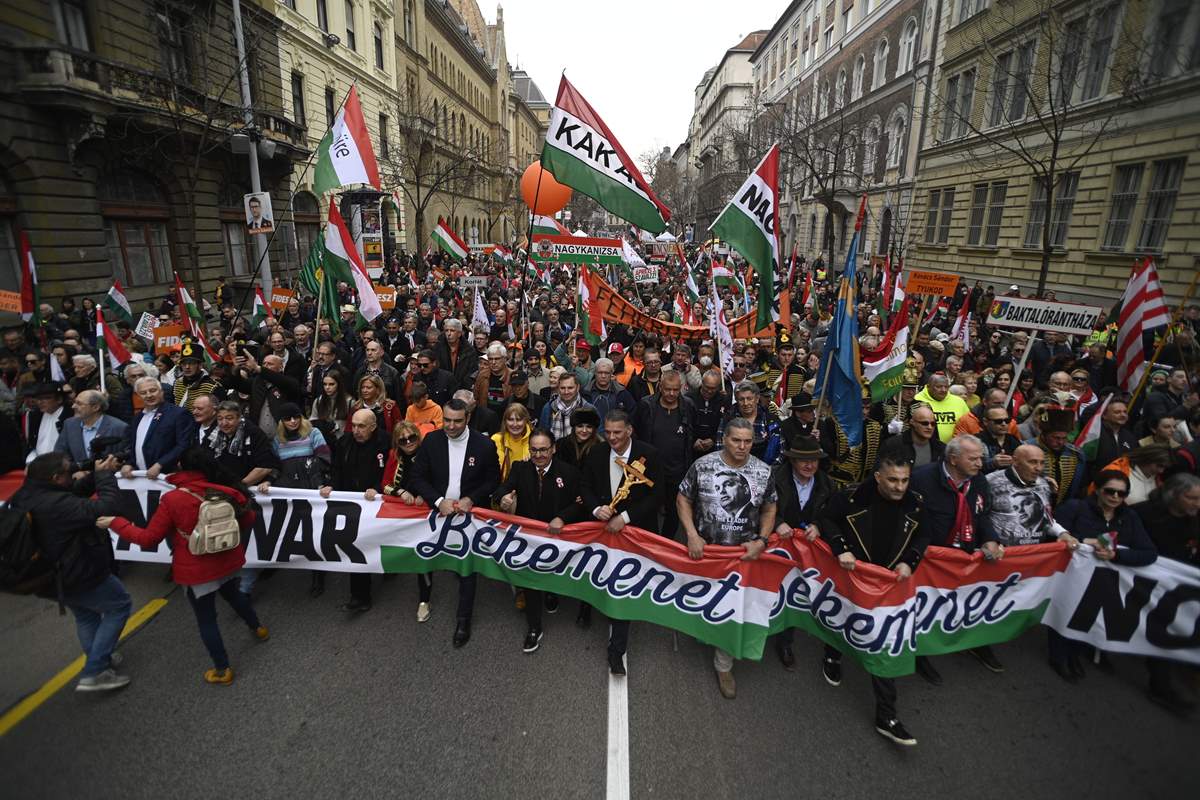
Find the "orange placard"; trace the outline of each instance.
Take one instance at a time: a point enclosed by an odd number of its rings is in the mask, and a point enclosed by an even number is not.
[[[181,339],[184,329],[180,324],[159,325],[154,330],[154,349],[156,354],[171,353],[177,351],[181,348]]]
[[[396,303],[396,290],[392,287],[375,285],[375,292],[379,301],[381,308],[386,311],[395,309]]]
[[[296,294],[292,289],[273,287],[272,290],[271,304],[273,311],[277,314],[282,313],[286,308],[289,301]]]
[[[0,291],[0,311],[6,311],[19,313],[21,310],[21,300],[19,292],[5,291]]]
[[[919,295],[950,296],[954,294],[959,281],[959,275],[928,271],[911,270],[905,278],[904,289],[906,295]]]

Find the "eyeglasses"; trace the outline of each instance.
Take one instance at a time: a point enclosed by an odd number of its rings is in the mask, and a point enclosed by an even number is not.
[[[418,362],[418,366],[422,369],[426,369],[432,366],[432,362]]]
[[[31,359],[26,359],[25,362],[27,365],[32,366],[38,364],[40,360],[35,358]]]
[[[421,438],[417,435],[407,435],[399,438],[398,442],[403,445],[412,444],[418,442]]]
[[[1108,487],[1104,487],[1101,491],[1106,495],[1116,497],[1124,498],[1129,495],[1129,491]]]
[[[1085,376],[1072,376],[1071,380],[1074,382],[1085,382],[1089,379]]]
[[[993,423],[997,423],[1006,424],[1010,422],[1010,417],[1005,417],[1003,418],[989,418],[988,421]]]
[[[536,447],[530,447],[528,451],[532,454],[540,454],[547,453],[551,452],[552,448],[550,447],[544,447],[540,448]]]
[[[924,426],[926,425],[931,426],[935,424],[934,421],[918,420],[911,420],[912,424],[920,425]]]

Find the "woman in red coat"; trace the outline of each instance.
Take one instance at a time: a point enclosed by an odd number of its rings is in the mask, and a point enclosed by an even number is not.
[[[263,642],[269,638],[268,629],[260,624],[249,596],[239,591],[237,576],[245,562],[245,536],[255,518],[254,510],[247,510],[239,516],[239,525],[243,534],[240,546],[218,553],[195,555],[189,551],[188,536],[197,524],[201,500],[208,489],[223,492],[240,508],[246,504],[250,494],[215,459],[206,448],[194,447],[185,452],[180,461],[180,470],[168,477],[177,489],[163,494],[154,515],[144,529],[123,518],[103,517],[96,524],[110,529],[123,539],[143,547],[155,547],[167,536],[172,538],[172,574],[175,582],[183,586],[196,618],[202,639],[215,666],[203,674],[209,684],[231,684],[233,676],[216,618],[216,597],[219,593],[242,619],[257,639]]]

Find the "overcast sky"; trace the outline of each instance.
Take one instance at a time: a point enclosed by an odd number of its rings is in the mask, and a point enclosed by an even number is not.
[[[716,65],[724,52],[753,30],[768,29],[787,6],[786,0],[739,0],[735,2],[689,2],[685,0],[608,0],[602,3],[549,3],[544,0],[507,0],[503,3],[508,61],[528,72],[552,104],[562,71],[589,101],[635,160],[648,148],[675,147],[683,141],[693,109],[693,90],[707,69]],[[480,0],[480,9],[489,22],[495,22],[496,4],[490,0]]]

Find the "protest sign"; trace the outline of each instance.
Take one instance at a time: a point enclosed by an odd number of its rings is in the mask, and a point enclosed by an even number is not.
[[[396,290],[392,287],[375,284],[374,288],[381,307],[385,311],[394,309],[396,305]]]
[[[486,276],[467,276],[460,279],[459,284],[462,289],[486,289],[488,280]]]
[[[659,280],[659,267],[650,265],[652,266],[644,266],[634,267],[632,271],[635,282],[640,283],[657,283]]]
[[[1075,304],[1049,301],[1032,298],[1008,297],[996,297],[992,304],[987,317],[987,325],[1072,334],[1091,334],[1104,315],[1103,308]]]
[[[167,325],[160,325],[154,329],[154,350],[156,355],[178,351],[181,347],[181,338],[184,331],[184,326],[179,324],[169,324]]]
[[[534,254],[540,261],[547,262],[594,265],[601,264],[621,264],[623,251],[620,239],[604,239],[566,235],[534,235]]]
[[[147,312],[143,312],[140,317],[135,330],[136,335],[148,341],[154,340],[154,332],[158,322],[157,318],[153,315]]]
[[[906,295],[917,295],[952,296],[955,292],[959,279],[958,275],[927,271],[911,270],[905,279],[904,288]]]
[[[273,287],[271,301],[272,310],[277,314],[281,314],[286,308],[289,302],[295,294],[294,290],[281,287]]]

